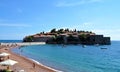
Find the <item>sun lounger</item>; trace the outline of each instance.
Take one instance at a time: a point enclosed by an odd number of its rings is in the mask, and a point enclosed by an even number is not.
[[[19,72],[26,72],[23,70],[18,70],[20,71],[16,71]]]

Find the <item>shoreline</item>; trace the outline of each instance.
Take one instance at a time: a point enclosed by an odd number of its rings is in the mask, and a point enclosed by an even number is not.
[[[47,43],[43,42],[19,42],[11,43],[13,42],[9,43],[5,43],[1,42],[0,45],[4,45],[8,46],[6,45],[11,46],[15,45],[18,46],[23,46],[36,45],[43,45]]]
[[[17,67],[20,69],[22,69],[28,72],[40,72],[38,71],[45,72],[62,72],[64,71],[60,71],[45,65],[44,65],[41,63],[33,59],[28,58],[20,55],[13,52],[12,51],[11,49],[14,48],[19,48],[22,46],[11,47],[7,47],[5,46],[4,48],[0,48],[1,52],[6,52],[12,54],[10,55],[10,59],[12,59],[18,61],[18,64],[15,65],[17,69]],[[12,67],[11,65],[10,68],[11,70],[18,70],[13,67],[15,66]],[[33,62],[35,65],[35,69],[33,69],[32,65],[33,67]],[[2,66],[0,66],[0,69],[5,69],[5,67],[2,68]],[[9,48],[9,49],[8,50],[8,48]],[[15,72],[16,72],[17,71],[15,71]]]
[[[29,59],[31,60],[37,64],[41,66],[45,67],[56,72],[62,72],[64,71],[57,70],[48,66],[44,65],[41,63],[33,59]]]

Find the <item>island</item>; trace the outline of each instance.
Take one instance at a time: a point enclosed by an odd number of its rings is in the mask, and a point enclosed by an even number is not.
[[[111,43],[110,37],[105,37],[102,35],[95,34],[94,32],[89,31],[75,30],[77,29],[71,30],[67,29],[69,28],[65,29],[58,29],[57,31],[55,27],[54,29],[53,29],[49,32],[44,33],[46,32],[42,32],[32,35],[31,35],[24,37],[23,42],[46,42],[48,44],[76,44],[91,45],[96,45],[94,44],[98,45],[96,44],[103,45],[110,45]]]

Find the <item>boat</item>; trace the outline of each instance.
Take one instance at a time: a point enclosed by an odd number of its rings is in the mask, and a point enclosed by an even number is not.
[[[106,48],[100,48],[103,49],[108,49]]]
[[[82,45],[83,48],[87,47],[85,46],[87,45]]]
[[[100,44],[96,44],[94,45],[98,47],[99,45]]]

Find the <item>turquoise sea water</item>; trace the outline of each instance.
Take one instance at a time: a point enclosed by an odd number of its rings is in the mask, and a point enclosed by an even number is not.
[[[1,42],[4,43],[13,43],[18,42],[22,42],[22,40],[0,40],[0,44]]]
[[[20,48],[14,48],[12,51],[14,52],[22,55],[36,60],[43,64],[59,70],[61,70],[65,72],[120,72],[120,41],[112,41],[112,43],[111,45],[97,46],[87,46],[84,48],[80,45],[65,45],[64,47],[61,45],[48,45],[50,44],[43,45],[39,45],[29,46],[23,47],[19,49]],[[108,48],[106,49],[100,49],[102,48]]]

